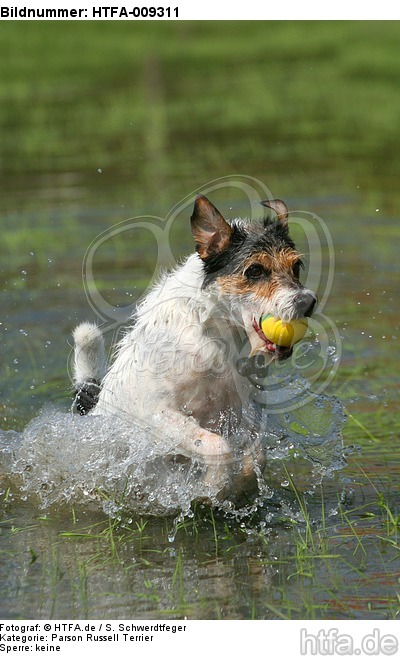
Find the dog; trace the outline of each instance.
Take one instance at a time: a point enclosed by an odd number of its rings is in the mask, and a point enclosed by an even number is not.
[[[99,326],[85,322],[74,329],[74,386],[76,391],[75,408],[80,414],[115,415],[151,423],[158,416],[158,428],[153,439],[167,439],[170,433],[179,434],[178,444],[174,444],[174,455],[192,459],[203,464],[204,482],[218,499],[242,494],[257,488],[260,473],[265,465],[265,454],[259,432],[259,416],[252,400],[253,383],[237,363],[263,355],[266,365],[273,359],[281,360],[290,357],[293,348],[279,346],[266,339],[260,329],[260,316],[269,313],[285,321],[312,316],[317,300],[316,295],[300,283],[301,258],[289,234],[288,210],[284,202],[278,199],[262,201],[262,205],[274,211],[276,218],[265,217],[257,221],[236,219],[229,223],[205,196],[199,195],[195,200],[191,223],[196,249],[177,269],[163,275],[136,310],[132,325],[118,345],[111,365],[107,373],[104,343]],[[237,450],[237,435],[242,441]]]

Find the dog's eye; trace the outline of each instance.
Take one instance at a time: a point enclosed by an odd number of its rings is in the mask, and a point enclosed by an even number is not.
[[[301,268],[304,268],[304,266],[301,260],[299,260],[295,262],[292,268],[293,274],[295,278],[299,279],[300,275],[300,272]]]
[[[252,264],[245,272],[245,276],[249,279],[259,279],[260,277],[268,275],[268,271],[260,264]]]

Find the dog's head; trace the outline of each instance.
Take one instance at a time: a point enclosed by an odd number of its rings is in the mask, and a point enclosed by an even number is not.
[[[275,357],[284,358],[291,354],[291,348],[263,342],[258,329],[260,316],[269,313],[285,322],[300,318],[311,316],[317,299],[315,294],[301,284],[299,277],[302,264],[301,259],[289,234],[287,208],[283,201],[277,200],[263,201],[262,204],[274,210],[277,215],[277,220],[266,218],[258,222],[235,220],[231,224],[227,223],[220,213],[205,196],[199,195],[196,199],[191,224],[198,254],[204,264],[204,288],[212,285],[217,288],[219,295],[229,306],[231,313],[245,329],[253,349],[271,352]]]

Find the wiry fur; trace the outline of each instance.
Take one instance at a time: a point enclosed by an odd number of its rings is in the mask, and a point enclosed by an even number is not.
[[[133,326],[119,344],[113,363],[104,377],[104,346],[99,329],[84,323],[75,330],[75,383],[78,388],[87,378],[101,382],[100,396],[91,414],[114,414],[130,416],[149,422],[155,414],[162,418],[165,440],[171,427],[181,426],[181,452],[208,464],[208,476],[225,476],[233,457],[230,437],[254,412],[251,401],[252,383],[237,370],[238,359],[250,351],[249,343],[262,351],[264,346],[254,329],[253,321],[268,311],[287,320],[305,315],[315,302],[315,296],[300,284],[297,271],[293,267],[299,258],[284,222],[265,220],[257,224],[236,221],[230,227],[207,199],[198,196],[192,220],[192,228],[198,252],[187,259],[182,266],[163,276],[136,311]],[[248,445],[244,450],[235,485],[244,489],[254,484],[256,467],[264,464],[264,455],[253,426],[248,426]],[[246,271],[254,260],[267,254],[272,262],[279,260],[279,266],[258,280],[250,279]]]
[[[99,328],[94,324],[88,322],[84,322],[76,327],[73,332],[73,336],[75,344],[73,369],[75,386],[78,388],[84,383],[93,380],[100,382],[104,377],[106,369],[106,360],[103,336]]]

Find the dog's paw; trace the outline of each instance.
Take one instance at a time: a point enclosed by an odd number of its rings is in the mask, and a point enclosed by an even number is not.
[[[199,457],[206,462],[212,464],[216,464],[228,461],[232,458],[232,451],[227,441],[221,436],[215,433],[210,432],[205,429],[198,429],[191,437],[186,439],[184,445],[195,457]]]
[[[94,381],[88,381],[84,383],[77,392],[74,401],[73,408],[78,414],[82,415],[86,415],[97,403],[99,396],[100,391],[100,387],[98,383]]]

